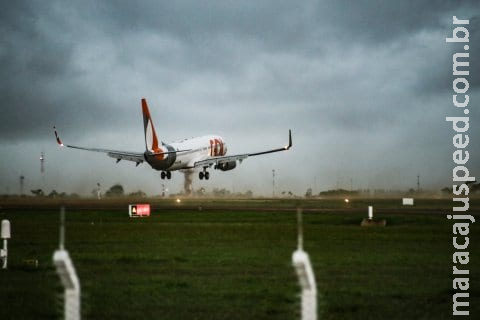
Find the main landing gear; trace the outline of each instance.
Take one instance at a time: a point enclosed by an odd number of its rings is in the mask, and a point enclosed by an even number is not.
[[[169,181],[171,178],[171,173],[170,171],[164,172],[166,171],[162,171],[161,174],[161,178],[163,181],[166,177]]]
[[[204,171],[199,172],[199,179],[202,180],[203,180],[204,177],[206,179],[204,180],[209,180],[209,172],[207,172],[204,168]]]

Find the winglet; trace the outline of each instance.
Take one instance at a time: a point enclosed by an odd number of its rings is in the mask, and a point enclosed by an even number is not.
[[[58,134],[55,126],[53,127],[54,129],[54,131],[56,139],[58,144],[63,147],[64,145],[61,140]]]
[[[292,137],[291,130],[289,130],[289,142],[288,146],[285,147],[285,150],[289,150],[292,146],[293,145],[292,142]]]
[[[292,146],[292,137],[291,130],[289,130],[289,144],[281,148],[265,151],[254,153],[247,154],[247,156],[255,156],[267,154],[272,153],[289,150]]]

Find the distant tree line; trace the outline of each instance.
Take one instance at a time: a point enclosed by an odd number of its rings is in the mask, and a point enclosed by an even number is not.
[[[336,189],[332,190],[329,190],[320,192],[317,196],[324,197],[338,197],[353,196],[357,196],[361,193],[358,191],[351,191],[343,189]],[[305,198],[310,198],[315,197],[311,188],[308,188],[305,194]]]
[[[480,183],[475,181],[471,181],[464,183],[468,186],[469,190],[469,194],[477,193],[480,192]],[[441,188],[442,193],[447,194],[453,194],[453,188],[445,187],[442,190]]]
[[[133,197],[138,197],[142,198],[147,197],[146,193],[140,190],[133,192],[132,192],[127,195],[125,193],[123,186],[119,184],[115,184],[105,193],[105,197],[122,197],[126,196]]]
[[[193,195],[197,197],[205,197],[226,198],[230,197],[235,198],[252,198],[253,196],[253,191],[249,190],[243,193],[241,192],[231,192],[230,190],[223,188],[214,188],[211,192],[207,192],[205,188],[202,187],[197,190],[193,192]]]
[[[43,190],[41,189],[34,189],[30,191],[35,197],[39,197],[58,198],[79,198],[80,196],[76,193],[66,194],[68,193],[62,192],[57,192],[56,190],[52,190],[49,194],[45,194]]]
[[[109,190],[105,192],[104,197],[122,197],[126,196],[133,197],[147,197],[146,193],[140,190],[132,192],[127,195],[125,193],[123,186],[119,184],[114,184]],[[67,194],[66,192],[59,192],[54,189],[50,193],[46,193],[44,190],[39,188],[40,189],[34,189],[30,190],[32,196],[40,198],[42,197],[49,198],[80,198],[80,195],[76,193]],[[98,188],[92,191],[92,196],[97,197]],[[20,196],[18,195],[3,195],[4,197],[15,196]],[[24,193],[21,197],[28,197]]]

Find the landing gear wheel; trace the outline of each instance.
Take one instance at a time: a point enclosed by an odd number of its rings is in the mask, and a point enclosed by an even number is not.
[[[166,176],[168,180],[170,180],[172,175],[170,171],[168,171],[167,173],[166,171]]]
[[[205,172],[205,180],[209,180],[209,172]]]
[[[166,176],[166,174],[163,170],[161,173],[161,179],[164,180]]]
[[[204,172],[199,172],[199,179],[202,180],[203,180],[204,176]]]

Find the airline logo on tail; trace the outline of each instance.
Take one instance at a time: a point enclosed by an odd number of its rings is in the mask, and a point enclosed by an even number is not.
[[[145,137],[146,150],[155,153],[162,153],[163,151],[159,146],[159,144],[154,125],[151,118],[146,99],[142,98],[142,110],[144,123]],[[160,154],[155,157],[159,160],[164,160],[164,154]]]

